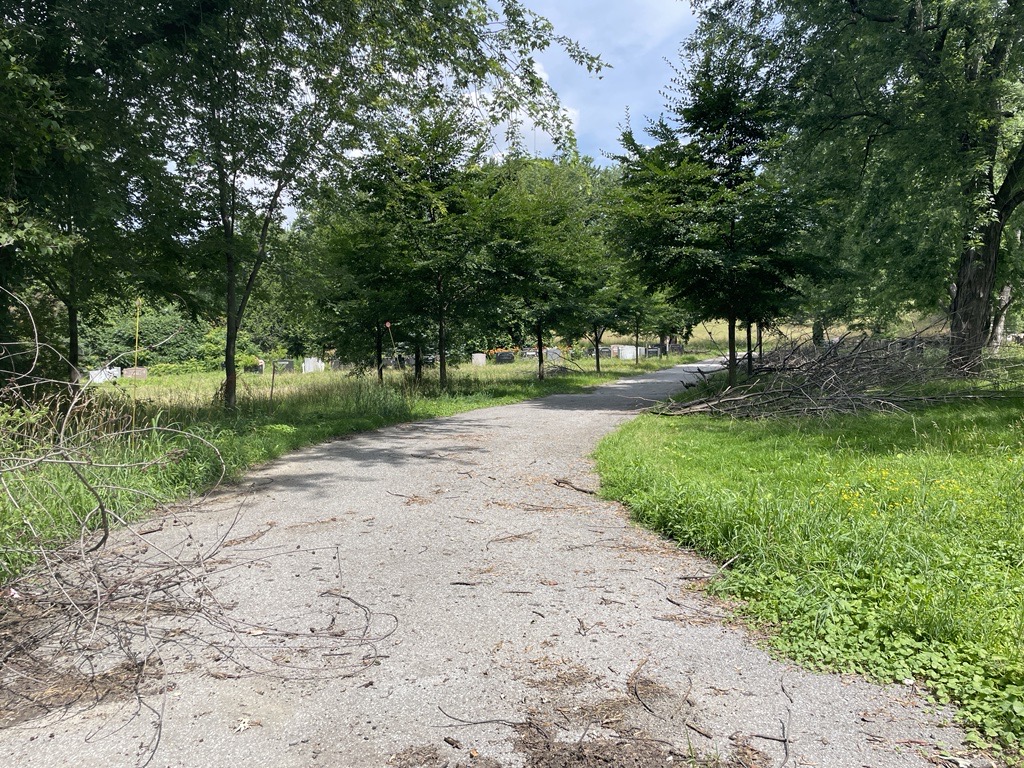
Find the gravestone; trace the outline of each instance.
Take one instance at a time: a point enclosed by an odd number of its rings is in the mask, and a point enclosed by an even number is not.
[[[618,348],[619,353],[618,358],[626,360],[633,360],[637,359],[638,348],[631,345],[623,345]]]
[[[657,358],[661,356],[661,346],[654,345],[646,347],[646,357],[653,357]]]
[[[679,344],[669,344],[667,348],[668,350],[668,354],[675,355],[681,355],[683,352],[683,345]]]
[[[600,346],[599,349],[599,354],[601,358],[612,358],[612,350],[610,346]]]
[[[94,383],[98,384],[116,380],[122,375],[122,369],[114,367],[91,370],[88,373],[88,379],[89,383]]]
[[[559,363],[564,359],[562,351],[556,347],[549,347],[545,349],[545,361],[553,363]]]
[[[291,359],[281,359],[274,362],[275,367],[278,372],[294,372],[294,361]]]
[[[321,372],[325,370],[325,364],[319,357],[306,357],[303,359],[302,370],[303,373]]]
[[[486,353],[472,353],[472,365],[477,366],[486,366]]]
[[[515,360],[515,353],[508,351],[498,352],[495,356],[495,362],[499,364],[504,364],[513,363]]]
[[[131,379],[142,380],[146,379],[148,375],[148,371],[146,367],[129,367],[121,369],[120,374],[122,377]]]

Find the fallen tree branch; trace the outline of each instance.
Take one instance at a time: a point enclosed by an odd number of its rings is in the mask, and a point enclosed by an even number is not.
[[[697,399],[660,405],[652,412],[664,415],[704,414],[742,418],[756,418],[814,416],[819,417],[866,412],[903,412],[929,405],[1024,397],[1024,366],[998,362],[991,366],[987,376],[969,378],[948,369],[940,337],[918,334],[907,338],[889,339],[847,335],[823,346],[804,341],[785,343],[761,359],[753,377],[742,383]]]

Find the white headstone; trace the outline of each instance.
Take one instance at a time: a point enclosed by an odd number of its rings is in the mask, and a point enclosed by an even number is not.
[[[121,369],[116,367],[106,368],[88,371],[89,383],[103,383],[116,380],[121,377]]]
[[[477,366],[486,366],[486,353],[472,353],[472,365]]]
[[[321,372],[325,370],[325,364],[319,357],[307,357],[303,359],[302,370],[303,373],[317,372]]]

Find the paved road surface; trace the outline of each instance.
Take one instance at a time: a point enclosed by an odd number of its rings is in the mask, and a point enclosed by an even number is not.
[[[694,577],[713,572],[714,566],[630,525],[623,509],[556,481],[587,489],[597,484],[588,457],[599,439],[648,403],[675,391],[693,367],[679,367],[609,385],[592,394],[561,396],[372,432],[299,452],[256,472],[242,485],[173,520],[138,528],[144,548],[125,535],[118,546],[145,558],[205,552],[199,614],[159,619],[149,645],[135,637],[121,643],[161,673],[143,677],[139,698],[113,696],[95,706],[37,717],[0,732],[0,765],[13,766],[155,766],[512,766],[685,764],[685,755],[717,756],[725,766],[925,767],[937,744],[959,744],[961,734],[904,686],[880,688],[850,678],[810,673],[771,659],[741,630],[724,621],[724,608],[693,590]],[[102,665],[112,649],[82,650]]]

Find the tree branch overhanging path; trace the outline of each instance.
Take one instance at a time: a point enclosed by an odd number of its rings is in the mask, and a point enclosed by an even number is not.
[[[622,508],[584,492],[597,486],[587,458],[599,437],[697,374],[695,366],[636,377],[584,395],[564,395],[374,432],[308,449],[265,468],[201,506],[135,531],[151,550],[218,551],[204,560],[200,598],[230,617],[231,643],[201,646],[164,631],[157,667],[136,699],[111,692],[89,711],[68,708],[0,730],[0,757],[11,765],[139,765],[149,762],[170,765],[246,763],[254,754],[273,765],[411,766],[466,760],[472,752],[489,765],[553,765],[556,757],[573,755],[585,765],[630,758],[642,764],[704,754],[838,766],[926,766],[934,743],[958,744],[961,735],[923,707],[906,705],[908,690],[890,691],[835,676],[812,674],[772,660],[740,631],[723,625],[724,609],[688,587],[715,574],[715,566],[630,526]],[[102,669],[117,641],[98,632],[75,650],[79,661]],[[332,604],[351,599],[359,618],[343,624]],[[128,541],[114,534],[108,548],[123,555]]]

